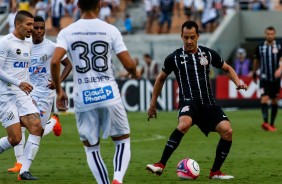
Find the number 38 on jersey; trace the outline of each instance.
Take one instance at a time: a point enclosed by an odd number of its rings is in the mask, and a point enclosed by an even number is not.
[[[81,73],[85,73],[91,70],[91,69],[97,72],[104,72],[108,70],[107,56],[108,52],[108,43],[103,41],[96,41],[90,44],[89,46],[87,43],[80,41],[76,41],[78,42],[74,42],[71,46],[71,49],[74,50],[80,49],[81,53],[80,51],[79,57],[81,62],[81,66],[76,65],[75,67],[77,72]]]

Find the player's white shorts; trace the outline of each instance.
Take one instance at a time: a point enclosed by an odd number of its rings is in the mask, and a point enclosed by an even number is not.
[[[29,114],[38,113],[39,113],[39,112],[30,95],[26,95],[25,93],[21,95],[17,95],[17,100],[16,104],[18,108],[18,115],[20,116],[24,116]]]
[[[44,129],[44,127],[45,127],[50,117],[54,100],[54,97],[50,97],[44,98],[45,97],[32,96],[33,99],[36,103],[36,105],[40,115],[41,123]]]
[[[1,93],[0,102],[0,120],[2,124],[3,127],[6,128],[12,125],[20,122],[20,120],[18,114],[18,109],[16,105],[16,96],[14,95],[2,95]]]
[[[98,143],[100,135],[100,131],[102,130],[102,138],[106,139],[109,136],[115,136],[113,137],[119,136],[130,133],[130,130],[126,112],[121,101],[120,103],[107,107],[94,109],[89,111],[83,112],[76,112],[76,117],[78,132],[80,136],[80,140],[83,141],[89,140],[88,141],[92,146]]]

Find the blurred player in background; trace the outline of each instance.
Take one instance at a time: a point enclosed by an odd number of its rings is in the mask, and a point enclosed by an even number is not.
[[[173,131],[168,140],[165,147],[160,161],[154,164],[148,164],[146,169],[161,176],[168,160],[180,143],[182,138],[195,123],[205,135],[208,136],[209,132],[217,132],[221,136],[216,151],[216,155],[213,166],[211,169],[209,179],[231,179],[235,177],[223,174],[220,169],[228,154],[232,144],[232,130],[230,122],[228,118],[223,111],[222,108],[216,105],[212,92],[209,79],[210,65],[216,68],[223,70],[239,89],[247,89],[246,85],[240,81],[233,68],[224,62],[215,51],[206,47],[199,46],[197,42],[199,37],[198,25],[193,21],[187,21],[182,25],[181,36],[184,46],[176,50],[165,58],[162,70],[156,80],[153,90],[152,98],[148,112],[148,120],[157,116],[157,99],[160,94],[166,79],[171,72],[174,72],[179,86],[179,103],[178,124],[177,128]]]
[[[129,163],[131,155],[130,144],[130,129],[126,112],[121,99],[119,90],[113,74],[111,56],[111,51],[113,50],[125,68],[133,78],[140,78],[140,73],[136,71],[136,64],[131,58],[123,41],[121,34],[116,27],[98,19],[98,16],[101,5],[101,0],[78,0],[78,6],[81,10],[81,19],[65,28],[59,33],[55,51],[51,61],[51,72],[54,85],[56,89],[57,97],[57,108],[63,110],[67,110],[67,97],[60,85],[60,81],[59,77],[60,71],[60,59],[68,52],[75,67],[74,71],[74,94],[76,94],[74,100],[77,126],[81,141],[83,142],[87,158],[88,165],[98,184],[108,184],[110,183],[107,169],[100,154],[100,133],[102,132],[102,138],[106,138],[110,136],[114,142],[116,148],[113,160],[114,172],[112,184],[116,184],[123,183],[123,179]]]
[[[276,131],[276,128],[274,124],[278,110],[278,103],[280,88],[280,76],[275,78],[275,72],[279,67],[282,63],[282,47],[281,43],[277,42],[275,39],[276,31],[274,27],[270,26],[265,29],[265,41],[259,44],[256,48],[254,57],[253,68],[253,79],[256,83],[257,79],[256,69],[260,68],[260,75],[259,77],[260,81],[259,86],[260,84],[261,101],[260,99],[262,115],[263,122],[261,126],[264,130],[272,132]],[[268,105],[269,99],[271,102],[271,111],[270,122],[269,119],[269,109]]]
[[[60,124],[58,114],[53,114],[48,122],[48,118],[50,117],[54,99],[55,95],[54,87],[51,80],[50,68],[50,64],[51,58],[55,48],[55,43],[48,39],[44,38],[45,32],[45,22],[42,16],[35,16],[32,34],[32,42],[33,42],[31,54],[31,62],[29,66],[30,80],[34,90],[30,93],[39,111],[42,125],[44,129],[43,136],[47,135],[53,130],[55,135],[57,136],[61,135],[62,128]],[[14,147],[14,150],[17,162],[15,164],[13,168],[8,169],[8,172],[19,172],[22,166],[24,158],[25,133],[25,127],[22,127],[22,140],[18,145]],[[65,66],[60,79],[61,82],[67,77],[71,70],[72,66],[68,58],[65,56],[61,62]]]
[[[8,137],[4,137],[0,139],[0,153],[18,144],[22,138],[21,130],[21,126],[25,126],[30,132],[24,151],[25,156],[23,159],[23,164],[17,179],[22,180],[34,180],[38,179],[29,172],[29,169],[38,151],[41,138],[43,131],[40,120],[40,116],[36,107],[29,93],[32,89],[32,86],[26,86],[23,92],[19,87],[24,82],[30,83],[29,82],[28,64],[30,63],[31,43],[24,40],[32,35],[34,19],[32,13],[22,10],[16,14],[15,21],[15,28],[13,32],[0,39],[0,61],[1,75],[5,75],[7,80],[3,80],[2,76],[0,87],[0,107],[1,110],[0,115],[0,120],[7,131]]]

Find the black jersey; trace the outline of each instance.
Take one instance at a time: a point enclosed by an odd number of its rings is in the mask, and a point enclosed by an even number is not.
[[[166,74],[171,74],[169,73],[174,72],[179,86],[179,103],[190,100],[192,100],[198,103],[205,104],[215,104],[214,96],[213,96],[210,84],[209,76],[210,70],[210,65],[211,65],[217,68],[221,68],[223,66],[224,62],[217,53],[213,50],[202,46],[198,46],[198,50],[195,54],[191,54],[184,51],[184,48],[180,48],[174,51],[172,54],[168,55],[164,62],[162,69]]]
[[[281,56],[282,58],[282,49],[281,44],[274,41],[274,43],[273,45],[269,45],[264,42],[258,45],[255,52],[254,58],[259,60],[260,62],[260,78],[261,80],[270,81],[280,80],[281,79],[276,79],[274,75],[275,71],[279,68],[279,60]]]

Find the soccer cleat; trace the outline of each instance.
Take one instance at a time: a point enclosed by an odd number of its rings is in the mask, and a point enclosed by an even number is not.
[[[273,132],[274,132],[278,129],[273,125],[269,125],[268,130],[268,131]]]
[[[58,114],[54,114],[50,117],[56,120],[56,123],[53,128],[53,133],[54,131],[55,136],[60,136],[62,132],[62,127],[60,123]]]
[[[165,167],[166,166],[161,163],[159,161],[158,163],[150,164],[149,163],[146,167],[147,170],[153,173],[155,173],[155,174],[160,176],[162,174]]]
[[[112,184],[123,184],[117,181],[118,180],[113,180]]]
[[[9,168],[8,171],[9,172],[19,172],[22,166],[22,165],[23,164],[19,163],[16,162],[13,168]]]
[[[233,179],[234,177],[234,176],[223,174],[220,170],[218,171],[214,171],[216,172],[210,171],[210,174],[209,178],[212,179]]]
[[[268,131],[270,126],[267,122],[266,122],[261,125],[261,126],[264,130]]]
[[[18,180],[38,180],[38,178],[34,176],[32,176],[32,174],[28,171],[27,171],[23,172],[23,173],[18,175]]]

